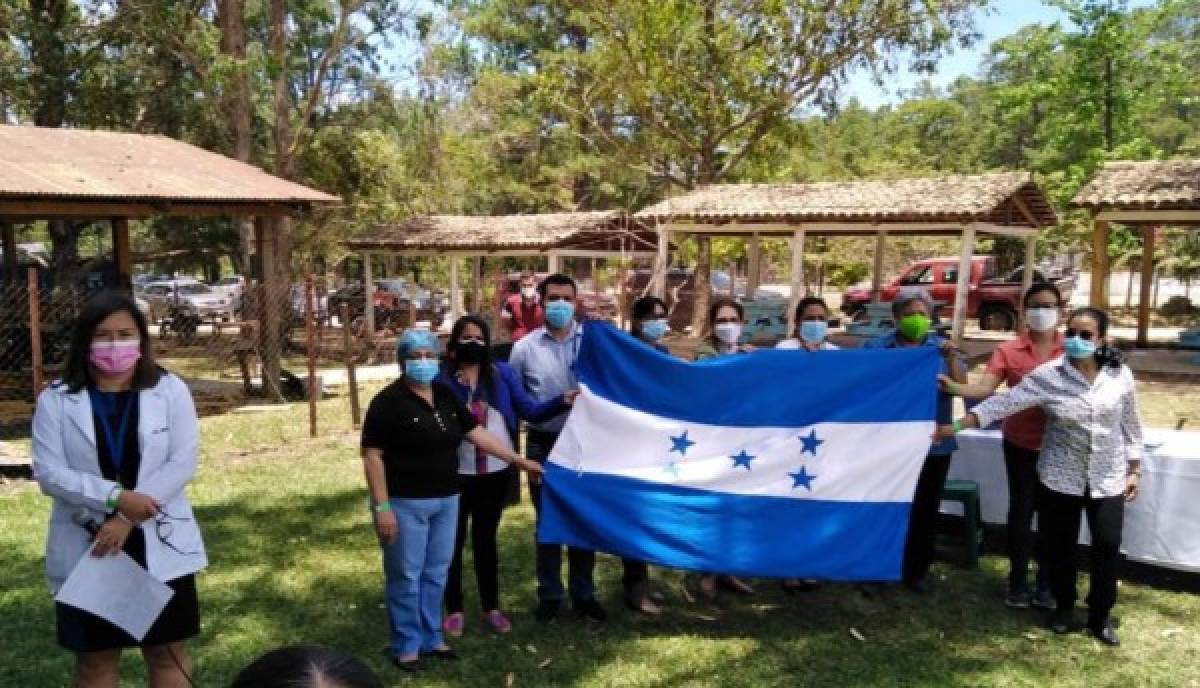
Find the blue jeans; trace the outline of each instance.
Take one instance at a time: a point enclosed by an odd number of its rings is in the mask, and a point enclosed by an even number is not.
[[[561,576],[562,545],[537,543],[536,550],[537,597],[542,601],[562,601],[564,591]],[[595,589],[593,576],[596,554],[592,551],[574,547],[567,547],[569,593],[574,601],[593,599]],[[545,464],[557,436],[530,430],[527,437],[526,455],[531,459]],[[541,485],[530,483],[531,498],[539,521],[541,513]]]
[[[441,628],[442,601],[449,567],[453,556],[457,523],[458,495],[449,497],[420,499],[392,498],[390,502],[398,524],[398,531],[394,543],[382,545],[385,580],[385,592],[390,629],[390,649],[393,655],[411,655],[434,650],[444,644]]]

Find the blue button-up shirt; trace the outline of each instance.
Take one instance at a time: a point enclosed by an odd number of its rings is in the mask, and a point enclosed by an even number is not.
[[[577,388],[578,384],[574,368],[582,341],[582,325],[573,322],[571,332],[560,342],[544,326],[534,330],[514,344],[508,363],[516,372],[534,401],[542,403],[561,396],[566,392]],[[549,433],[559,433],[566,421],[567,411],[545,421],[530,425],[536,430]]]
[[[953,397],[939,390],[937,408],[937,424],[942,425],[950,425],[953,421]],[[878,336],[863,343],[862,348],[899,348],[895,330],[887,334]],[[950,437],[932,445],[929,451],[930,455],[948,455],[957,450],[958,446],[955,437]],[[930,332],[921,346],[939,348],[946,339],[939,335]],[[941,374],[950,375],[949,366],[943,356],[941,363]],[[930,380],[927,384],[936,385],[936,380]]]

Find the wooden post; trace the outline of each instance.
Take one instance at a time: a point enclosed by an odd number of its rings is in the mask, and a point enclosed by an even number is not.
[[[471,310],[477,314],[484,316],[487,310],[484,306],[483,301],[483,294],[484,292],[482,280],[483,271],[482,262],[482,256],[474,256],[472,259],[472,303]]]
[[[882,283],[887,234],[885,230],[878,230],[876,237],[872,276],[872,303],[877,304],[882,301]]]
[[[1020,298],[1022,299],[1032,286],[1035,268],[1036,256],[1036,234],[1032,234],[1025,238],[1025,261],[1022,279]],[[1021,320],[1018,327],[1023,326],[1024,310],[1024,304],[1022,300],[1019,310],[1019,316]]]
[[[454,254],[449,254],[449,264],[450,317],[451,323],[456,322],[462,314],[462,292],[459,277],[459,266],[460,258]]]
[[[737,296],[736,284],[737,278],[737,262],[732,260],[727,269],[730,280],[729,291],[729,298],[736,300]]]
[[[0,221],[0,250],[3,254],[3,265],[6,283],[19,284],[17,247],[15,239],[15,228],[10,222]]]
[[[373,351],[373,347],[376,328],[374,308],[375,292],[375,286],[372,271],[372,261],[373,255],[369,252],[363,252],[364,306],[365,337],[369,350]]]
[[[792,337],[797,325],[795,318],[796,307],[803,296],[802,292],[804,288],[804,268],[803,259],[804,255],[805,229],[801,226],[795,229],[791,242],[792,255],[791,276],[791,296],[787,312],[788,330],[787,337]]]
[[[118,285],[119,289],[132,289],[132,262],[128,218],[122,217],[117,217],[110,219],[113,260],[117,273]]]
[[[43,366],[40,307],[40,293],[37,267],[31,266],[27,270],[28,288],[29,316],[33,395],[35,400],[42,391],[43,383]]]
[[[352,328],[350,322],[349,305],[344,302],[340,305],[340,317],[343,333],[343,343],[352,418],[352,424],[355,429],[359,429],[361,422],[361,414],[353,348]]]
[[[1141,264],[1141,280],[1138,313],[1137,338],[1137,346],[1142,349],[1148,346],[1148,333],[1150,322],[1150,312],[1153,305],[1154,265],[1154,248],[1157,230],[1157,225],[1143,225],[1141,229],[1143,241]]]
[[[965,328],[965,321],[968,308],[969,288],[971,278],[973,253],[976,234],[976,228],[974,224],[968,224],[963,227],[962,240],[953,312],[952,329],[952,339],[957,344],[961,344]]]
[[[560,265],[560,256],[554,251],[547,252],[547,269],[548,273],[553,274],[559,273],[561,268]]]
[[[754,233],[749,240],[747,254],[748,254],[747,295],[749,298],[753,299],[761,283],[761,241],[758,233]]]
[[[259,326],[261,373],[264,397],[269,400],[282,401],[281,378],[282,337],[280,315],[283,304],[282,292],[279,288],[279,275],[277,271],[273,221],[263,217],[255,217],[256,248],[260,258],[261,282],[261,296]]]
[[[655,296],[666,301],[667,281],[667,274],[669,266],[670,231],[665,227],[660,225],[657,228],[657,248],[651,280],[651,293]]]
[[[1091,280],[1089,296],[1089,305],[1096,308],[1107,309],[1109,300],[1108,295],[1109,265],[1108,249],[1109,225],[1107,221],[1094,220],[1093,224]]]
[[[316,438],[318,433],[317,422],[317,397],[319,393],[316,374],[315,317],[313,300],[315,296],[314,282],[310,273],[305,279],[304,306],[307,370],[307,392],[309,411],[310,436]]]

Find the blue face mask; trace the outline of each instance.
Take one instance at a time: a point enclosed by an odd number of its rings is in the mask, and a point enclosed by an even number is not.
[[[567,301],[556,300],[548,302],[544,307],[545,319],[547,324],[553,329],[561,329],[568,325],[574,315],[574,304]]]
[[[404,363],[404,374],[406,378],[419,385],[424,386],[430,385],[439,372],[439,364],[437,360],[433,359],[407,359]]]
[[[664,319],[647,320],[642,322],[641,329],[642,334],[648,341],[657,341],[665,335],[668,329],[668,322]]]
[[[806,342],[812,344],[817,344],[823,342],[827,334],[828,324],[824,321],[802,321],[800,327],[800,338]]]
[[[1064,351],[1067,356],[1072,359],[1085,359],[1094,355],[1097,347],[1095,342],[1083,339],[1077,336],[1073,336],[1065,339],[1064,344]]]

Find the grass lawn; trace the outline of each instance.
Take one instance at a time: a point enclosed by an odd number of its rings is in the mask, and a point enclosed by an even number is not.
[[[620,607],[618,560],[602,555],[597,580],[612,621],[600,629],[568,616],[548,627],[538,626],[529,613],[534,601],[532,511],[526,504],[508,511],[502,529],[502,603],[512,614],[516,630],[508,637],[484,633],[476,616],[470,616],[467,636],[455,643],[465,660],[437,666],[415,679],[403,679],[380,655],[386,640],[380,559],[365,503],[364,483],[343,400],[322,401],[322,439],[307,440],[307,413],[302,404],[280,413],[217,416],[202,420],[202,466],[190,490],[213,564],[200,576],[203,632],[191,645],[197,664],[197,686],[223,686],[249,660],[282,643],[309,642],[337,646],[362,656],[394,685],[464,686],[1200,686],[1200,596],[1125,582],[1117,609],[1125,646],[1109,650],[1081,634],[1058,638],[1042,628],[1037,614],[1006,611],[1000,603],[1006,564],[1001,556],[985,556],[980,571],[967,571],[945,561],[934,565],[938,588],[924,598],[895,590],[867,599],[848,586],[831,585],[790,598],[763,580],[756,597],[724,600],[715,606],[692,604],[681,598],[682,575],[672,572],[655,573],[668,596],[669,612],[657,619],[636,618]],[[29,482],[0,485],[0,685],[26,688],[67,686],[72,659],[55,644],[52,604],[43,581],[42,547],[49,501]],[[139,658],[127,652],[124,667],[127,685],[144,684]],[[475,607],[472,575],[467,574],[468,611]]]

